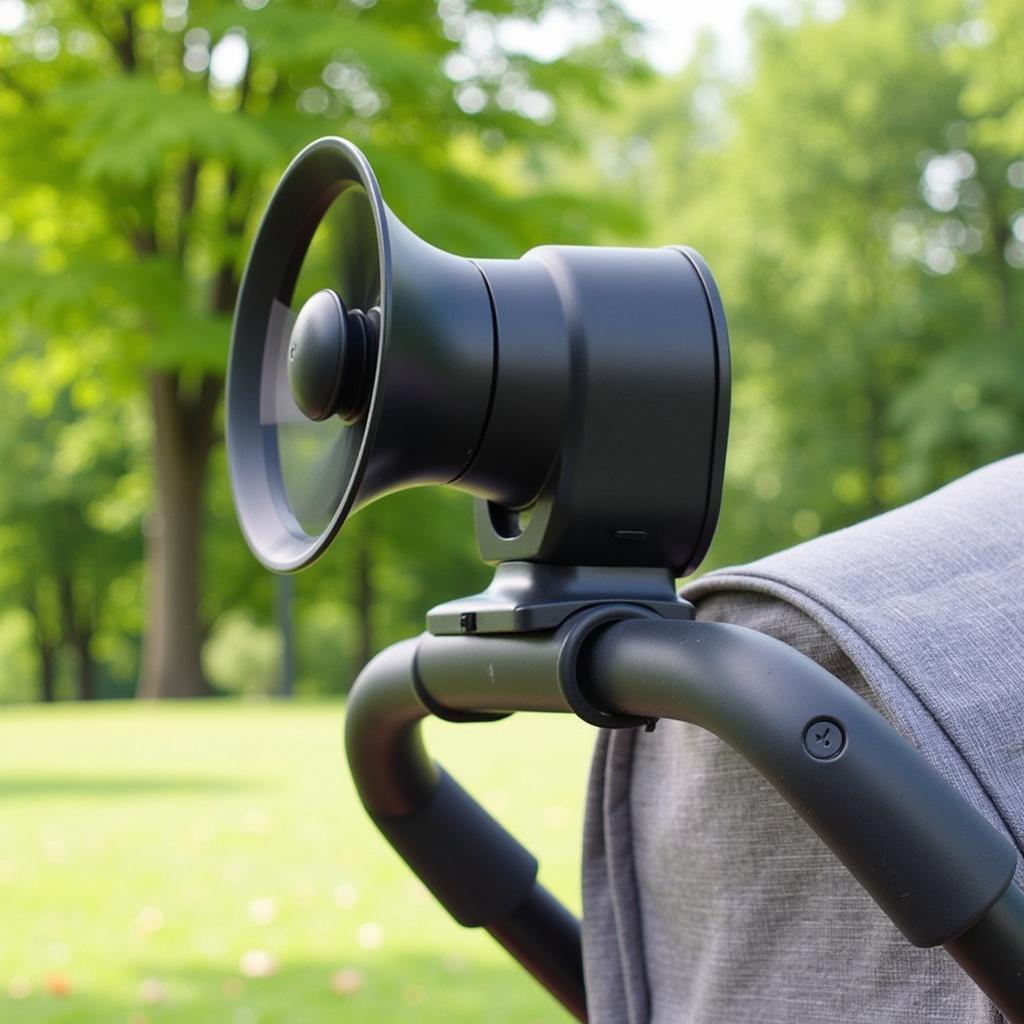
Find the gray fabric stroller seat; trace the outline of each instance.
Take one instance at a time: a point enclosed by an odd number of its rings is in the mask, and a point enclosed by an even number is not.
[[[985,1024],[1003,1019],[942,949],[915,950],[769,784],[719,739],[688,724],[662,720],[654,731],[620,730],[600,734],[590,783],[584,849],[584,953],[590,1020],[596,1024],[788,1024],[792,1021],[873,1024]],[[683,591],[698,606],[698,618],[737,623],[775,636],[816,660],[879,709],[967,799],[1024,852],[1024,455],[994,464],[904,508],[740,568],[710,573]]]

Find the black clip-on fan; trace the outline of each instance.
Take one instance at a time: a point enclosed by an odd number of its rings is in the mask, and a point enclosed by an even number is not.
[[[818,665],[780,642],[743,627],[694,621],[692,606],[677,597],[673,579],[696,570],[706,552],[718,517],[729,408],[728,342],[722,305],[708,267],[693,250],[542,246],[515,260],[469,260],[437,250],[414,235],[385,206],[372,170],[360,150],[340,138],[323,138],[299,153],[275,190],[252,249],[236,311],[228,387],[228,439],[232,484],[241,525],[254,554],[271,570],[292,571],[313,562],[352,513],[385,493],[418,484],[446,484],[476,495],[475,526],[482,556],[498,566],[487,591],[431,610],[425,634],[386,649],[363,670],[348,700],[346,740],[349,763],[362,801],[377,827],[458,922],[485,928],[580,1020],[587,1017],[578,921],[536,882],[537,861],[426,754],[418,725],[428,714],[460,722],[492,720],[517,711],[569,711],[602,728],[637,727],[664,717],[696,723],[732,745],[789,801],[914,945],[943,945],[1012,1022],[1024,1022],[1024,894],[1012,884],[1016,850],[868,705]],[[316,293],[293,316],[292,293],[313,232],[330,206],[341,241],[337,288]]]

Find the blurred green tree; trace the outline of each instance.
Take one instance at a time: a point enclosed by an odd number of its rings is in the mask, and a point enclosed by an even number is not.
[[[733,430],[726,501],[713,561],[739,561],[884,509],[1023,445],[1024,266],[1024,26],[1015,0],[864,0],[751,15],[751,65],[743,77],[722,69],[708,41],[679,77],[636,74],[634,28],[611,0],[403,0],[374,6],[371,1],[55,0],[24,5],[20,23],[0,32],[0,273],[0,341],[5,345],[8,422],[0,433],[0,544],[8,555],[0,577],[5,602],[33,616],[42,693],[75,657],[69,636],[93,634],[81,648],[112,657],[116,634],[146,633],[140,692],[150,695],[205,693],[208,675],[229,690],[272,687],[274,588],[241,544],[231,511],[217,417],[230,313],[242,260],[265,196],[290,154],[328,131],[350,136],[369,153],[394,211],[424,238],[458,252],[510,257],[539,242],[689,243],[705,252],[728,307],[735,357]],[[298,691],[343,687],[374,649],[415,629],[429,604],[482,586],[465,496],[417,490],[389,498],[360,513],[324,559],[295,583]],[[148,622],[140,622],[140,521],[147,503]],[[330,223],[324,257],[311,270],[330,279]],[[149,443],[155,458],[151,487],[139,446]],[[73,599],[58,577],[70,565]],[[208,673],[199,654],[212,635]]]
[[[490,2],[407,0],[401,3],[174,0],[134,3],[117,0],[57,0],[25,4],[23,22],[0,39],[0,169],[14,210],[5,257],[7,331],[30,321],[46,339],[39,374],[52,377],[55,350],[82,375],[100,372],[123,380],[144,377],[152,419],[154,502],[147,528],[148,611],[138,693],[143,696],[193,696],[209,692],[200,657],[214,605],[238,589],[218,578],[212,603],[204,585],[202,561],[209,468],[220,438],[218,419],[228,328],[246,246],[264,195],[288,157],[308,140],[327,132],[345,133],[367,149],[399,212],[436,244],[496,254],[515,252],[551,231],[582,240],[599,208],[582,195],[539,195],[527,172],[531,150],[545,140],[568,144],[572,135],[558,121],[561,99],[571,94],[594,102],[606,96],[617,76],[635,65],[624,46],[633,29],[615,4],[601,0],[579,9],[567,0]],[[525,55],[516,41],[551,17],[575,28],[561,61],[546,64]],[[70,354],[55,338],[79,341]],[[364,624],[361,657],[372,643]],[[364,566],[356,579],[370,580],[373,572]]]
[[[642,91],[619,115],[618,170],[650,212],[660,242],[684,240],[705,252],[718,278],[729,314],[734,358],[734,411],[727,494],[713,561],[739,561],[849,523],[916,496],[980,464],[1018,450],[1024,439],[1024,408],[1019,387],[1024,360],[1020,338],[1021,254],[1014,231],[1022,233],[1020,109],[1012,3],[981,6],[952,0],[911,3],[851,0],[825,17],[812,8],[774,14],[754,11],[748,23],[753,50],[750,76],[741,81],[722,74],[707,46],[672,87]]]
[[[132,461],[139,456],[125,440],[140,431],[128,421],[130,406],[96,411],[88,419],[74,415],[67,391],[58,395],[56,403],[50,403],[48,388],[35,410],[27,399],[32,387],[12,387],[9,382],[35,370],[15,358],[7,363],[0,393],[7,413],[0,424],[4,456],[0,464],[0,584],[9,606],[20,607],[30,619],[38,663],[38,696],[45,701],[56,699],[62,659],[68,663],[73,695],[85,701],[99,696],[101,683],[96,654],[97,639],[108,629],[111,615],[123,625],[116,613],[117,581],[125,581],[135,591],[131,577],[141,555],[138,530],[134,528],[139,506],[138,494],[133,494]]]
[[[928,490],[984,462],[1024,447],[1024,395],[1019,386],[1024,370],[1024,69],[1019,57],[1024,31],[1018,4],[992,0],[981,7],[965,6],[960,15],[935,26],[946,66],[962,83],[956,115],[945,128],[941,147],[922,153],[921,204],[899,224],[898,257],[915,259],[925,272],[920,282],[926,334],[940,342],[893,407],[893,424],[902,439],[901,470],[913,493]]]

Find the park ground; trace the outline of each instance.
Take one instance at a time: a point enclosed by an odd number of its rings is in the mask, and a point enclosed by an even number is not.
[[[0,1019],[6,1024],[292,1024],[384,1022],[564,1022],[569,1018],[481,932],[462,930],[448,919],[366,821],[347,775],[341,747],[343,703],[207,702],[168,705],[112,703],[4,709],[0,719]],[[466,727],[430,722],[427,742],[449,769],[540,856],[544,880],[576,910],[582,799],[592,732],[563,716],[520,716],[504,722]]]

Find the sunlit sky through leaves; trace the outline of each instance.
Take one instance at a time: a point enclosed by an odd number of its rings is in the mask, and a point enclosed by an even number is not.
[[[784,0],[719,0],[710,4],[693,0],[620,0],[622,7],[647,28],[645,47],[646,56],[658,70],[669,73],[680,70],[692,54],[701,34],[710,33],[715,37],[723,66],[732,72],[743,72],[748,56],[743,20],[754,6],[778,10],[791,6]],[[584,9],[571,16],[565,11],[553,11],[536,22],[513,18],[504,20],[499,28],[498,37],[504,48],[524,52],[544,61],[556,60],[573,44],[587,42],[598,29],[596,18]],[[838,0],[819,0],[818,7],[838,6]]]
[[[730,70],[741,72],[748,58],[743,27],[744,20],[755,0],[718,0],[710,4],[693,0],[620,0],[627,12],[648,27],[646,54],[657,69],[667,72],[678,71],[690,56],[702,33],[710,31],[717,39],[722,62]],[[523,50],[545,60],[557,59],[571,42],[585,40],[590,29],[585,14],[571,19],[564,14],[554,13],[537,24],[517,19],[507,21],[502,31],[502,43],[510,48]],[[238,38],[216,48],[212,69],[225,85],[241,75],[247,55]],[[14,32],[25,20],[27,8],[23,0],[0,0],[0,33]],[[778,9],[785,6],[785,0],[761,0],[755,5]],[[250,0],[246,6],[263,6]]]
[[[667,72],[678,71],[692,54],[694,47],[702,33],[710,32],[717,38],[723,65],[733,71],[741,71],[747,61],[748,53],[744,32],[744,18],[754,6],[777,10],[786,6],[782,0],[762,0],[758,4],[748,0],[715,0],[711,4],[694,0],[622,0],[622,7],[632,16],[648,26],[647,55],[657,69]]]
[[[623,7],[646,28],[645,53],[659,71],[671,73],[679,70],[691,56],[701,36],[708,33],[715,38],[722,67],[734,73],[742,73],[748,60],[748,49],[743,23],[752,6],[783,9],[787,0],[720,0],[713,4],[659,0],[621,0]],[[536,22],[518,18],[504,18],[495,29],[498,42],[506,49],[527,53],[546,62],[562,56],[572,45],[587,42],[601,31],[597,19],[584,9],[574,14],[555,9]],[[185,65],[195,73],[209,68],[214,86],[231,87],[242,78],[249,53],[242,33],[229,32],[212,47],[206,30],[194,29],[186,35]],[[0,31],[13,31],[24,18],[25,8],[22,0],[0,0]],[[187,7],[181,0],[164,0],[164,16],[179,16]],[[481,45],[488,49],[494,41],[489,31]],[[465,44],[470,52],[475,48],[471,30]],[[838,6],[838,0],[821,0],[818,6]],[[246,0],[246,6],[263,6],[258,0]]]

